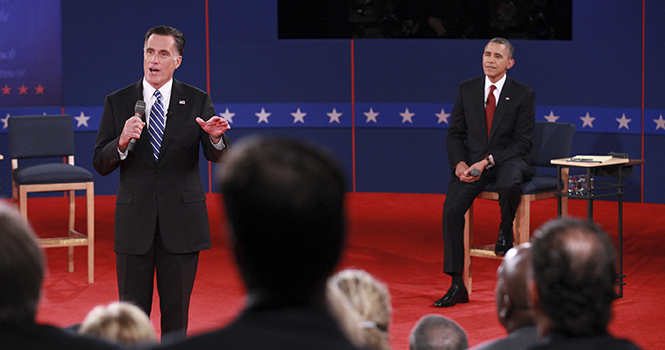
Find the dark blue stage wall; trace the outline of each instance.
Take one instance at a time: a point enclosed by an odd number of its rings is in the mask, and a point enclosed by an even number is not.
[[[120,0],[104,5],[94,1],[62,0],[62,105],[36,108],[0,108],[0,117],[29,113],[68,113],[75,118],[78,164],[92,169],[92,151],[105,95],[141,79],[143,33],[152,26],[166,23],[182,30],[188,39],[182,65],[175,73],[177,79],[210,91],[218,113],[233,123],[229,135],[235,140],[256,133],[268,133],[306,138],[328,145],[341,161],[349,177],[349,191],[445,193],[449,176],[445,144],[448,119],[459,82],[482,74],[481,55],[486,40],[421,39],[283,40],[277,39],[277,0],[210,1],[207,10],[205,0],[152,2]],[[532,41],[514,40],[516,64],[508,73],[536,90],[537,120],[575,123],[577,130],[572,153],[578,154],[605,154],[610,151],[627,153],[633,158],[646,158],[647,164],[636,169],[627,187],[626,200],[642,201],[642,180],[644,202],[665,203],[665,187],[658,170],[664,162],[665,115],[665,68],[660,61],[665,54],[665,37],[661,19],[665,17],[665,4],[660,0],[647,0],[644,18],[642,2],[573,1],[573,41]],[[96,195],[116,194],[118,173],[106,177],[96,176]],[[0,162],[1,195],[10,196],[10,161]],[[6,128],[0,134],[0,153],[7,155]],[[203,181],[208,184],[208,163],[201,161]],[[39,52],[56,58],[59,53]],[[7,81],[0,77],[0,87]]]

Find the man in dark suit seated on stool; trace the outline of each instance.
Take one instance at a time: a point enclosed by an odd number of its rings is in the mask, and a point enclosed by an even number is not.
[[[603,349],[610,350],[634,350],[639,348],[628,340],[614,338],[608,331],[608,325],[612,315],[611,305],[615,297],[616,265],[614,245],[608,235],[600,227],[586,220],[567,218],[550,221],[535,232],[531,240],[532,247],[530,277],[528,283],[529,295],[535,312],[540,342],[526,348],[532,350],[560,349],[573,350]]]
[[[254,137],[242,140],[229,153],[220,175],[220,187],[230,229],[232,248],[248,293],[246,308],[233,323],[223,329],[194,337],[172,345],[171,349],[355,349],[327,310],[325,297],[326,281],[339,261],[345,240],[344,176],[341,170],[328,154],[317,147],[293,140]]]
[[[469,301],[468,293],[463,280],[464,263],[464,215],[480,192],[491,182],[495,182],[501,213],[501,222],[495,249],[496,255],[504,255],[513,245],[513,223],[521,198],[521,184],[535,174],[535,170],[527,163],[526,158],[531,149],[535,125],[535,93],[527,86],[505,75],[514,64],[512,43],[503,38],[493,38],[485,47],[482,60],[484,75],[466,81],[460,84],[451,116],[447,138],[448,159],[453,173],[450,180],[443,209],[444,272],[452,277],[452,282],[446,294],[433,304],[437,307],[448,307]]]
[[[44,274],[44,268],[45,258],[32,230],[23,220],[15,209],[1,202],[0,205],[0,349],[6,350],[15,349],[51,349],[55,350],[100,349],[119,349],[109,343],[79,336],[72,332],[48,325],[36,324],[36,317]]]

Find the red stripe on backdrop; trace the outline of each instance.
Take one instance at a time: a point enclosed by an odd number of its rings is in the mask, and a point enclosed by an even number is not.
[[[351,40],[350,45],[351,43],[351,93],[352,115],[352,176],[353,192],[356,192],[356,153],[355,149],[356,145],[355,138],[355,68],[354,45],[354,40]]]
[[[641,158],[644,159],[644,126],[645,118],[644,120],[645,98],[645,1],[647,0],[643,0],[643,9],[642,40],[642,73],[641,80],[642,84],[641,99],[641,117],[642,121],[641,136]],[[643,204],[644,200],[644,165],[641,172],[641,182],[640,180],[641,187],[640,194],[641,192],[640,200]]]
[[[205,14],[206,48],[206,66],[207,88],[207,93],[210,94],[210,61],[209,30],[209,4],[208,0],[205,0]]]
[[[210,86],[211,82],[210,75],[210,61],[209,28],[209,1],[207,0],[205,2],[205,20],[206,42],[206,69],[207,89],[207,93],[210,94]],[[208,192],[211,193],[212,191],[212,162],[208,161]]]

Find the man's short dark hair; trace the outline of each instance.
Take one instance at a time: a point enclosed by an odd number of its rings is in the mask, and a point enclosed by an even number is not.
[[[609,237],[599,226],[586,220],[570,218],[551,220],[534,233],[532,240],[532,274],[538,292],[539,307],[552,321],[552,331],[574,337],[602,334],[607,331],[607,326],[611,318],[611,304],[615,297],[616,262],[614,246]]]
[[[409,339],[409,346],[410,350],[462,350],[468,348],[468,340],[465,332],[454,320],[438,314],[430,314],[421,317],[411,331]]]
[[[185,38],[183,33],[179,30],[175,28],[163,25],[159,25],[161,26],[154,27],[148,30],[144,37],[144,45],[146,44],[149,38],[152,34],[169,36],[173,36],[175,40],[175,45],[178,52],[181,57],[184,53],[185,43]]]
[[[0,286],[0,323],[34,322],[40,297],[40,293],[44,275],[44,259],[42,251],[37,242],[33,231],[25,222],[14,208],[4,203],[0,203]]]
[[[345,227],[344,193],[345,187],[343,172],[331,155],[318,146],[300,141],[262,136],[256,136],[241,140],[228,154],[220,175],[220,187],[232,235],[236,245],[236,257],[245,282],[250,289],[255,288],[281,297],[299,299],[322,287],[338,262],[344,245]]]
[[[509,59],[513,58],[514,52],[514,48],[510,41],[504,38],[500,37],[496,37],[492,39],[489,42],[505,45],[508,50],[510,54],[510,57],[508,57]]]

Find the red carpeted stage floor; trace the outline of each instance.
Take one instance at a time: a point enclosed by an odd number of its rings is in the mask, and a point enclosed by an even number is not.
[[[495,271],[500,261],[492,259],[473,258],[474,280],[471,302],[446,309],[434,308],[431,303],[443,295],[451,280],[442,272],[442,257],[441,210],[445,195],[377,193],[352,193],[348,195],[349,233],[347,248],[340,266],[365,269],[387,284],[392,295],[393,317],[390,329],[394,349],[408,349],[408,333],[420,316],[430,313],[439,313],[455,319],[467,332],[471,347],[489,338],[505,335],[497,320],[494,299]],[[614,302],[614,318],[610,327],[612,334],[631,339],[646,349],[665,349],[665,334],[662,330],[665,319],[665,257],[662,253],[665,239],[662,234],[665,226],[665,205],[626,203],[624,207],[624,271],[627,276],[624,297]],[[80,322],[92,307],[117,300],[113,235],[114,196],[97,196],[95,205],[96,227],[95,284],[87,284],[86,252],[84,247],[76,247],[76,272],[67,273],[66,248],[47,248],[48,270],[37,321],[62,326]],[[227,233],[218,194],[211,194],[208,198],[212,235],[212,249],[202,252],[190,313],[190,335],[223,326],[232,320],[242,308],[244,291],[227,244]],[[44,237],[56,235],[58,229],[66,230],[66,198],[30,198],[29,217],[38,234]],[[491,244],[496,238],[499,220],[498,203],[479,199],[476,204],[475,240],[476,244]],[[613,201],[595,201],[594,217],[617,241],[617,204]],[[532,230],[556,215],[556,199],[533,202],[531,216]],[[570,214],[576,216],[586,217],[586,202],[571,199]],[[151,319],[158,330],[158,310],[156,302]],[[85,214],[81,208],[77,214],[77,223],[83,226]],[[83,198],[76,198],[81,201],[79,207],[84,209]]]

